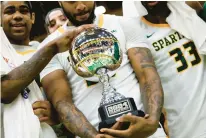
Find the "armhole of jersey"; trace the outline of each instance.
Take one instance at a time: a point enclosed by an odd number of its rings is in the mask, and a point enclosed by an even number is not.
[[[99,17],[98,26],[99,27],[101,28],[103,25],[104,19],[104,15],[102,13]]]

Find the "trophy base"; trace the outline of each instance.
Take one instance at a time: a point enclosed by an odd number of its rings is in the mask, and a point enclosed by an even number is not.
[[[100,130],[100,129],[105,128],[111,128],[116,122],[116,118],[110,118],[112,119],[108,119],[103,121],[99,123],[99,132]],[[140,116],[140,117],[144,117],[144,112],[140,111],[135,111],[131,112],[127,112],[130,113],[133,115]],[[129,122],[125,122],[121,125],[121,129],[119,130],[124,130],[128,129],[128,128],[130,124]]]
[[[131,113],[133,115],[137,116],[144,117],[144,114],[145,115],[143,111],[137,110],[135,103],[133,98],[127,98],[120,100],[113,103],[107,104],[100,107],[99,107],[98,111],[101,118],[102,122],[99,123],[99,130],[103,128],[110,128],[116,123],[116,119],[124,114]],[[122,126],[121,125],[121,130],[124,130],[128,128],[130,124],[129,122],[124,122]]]

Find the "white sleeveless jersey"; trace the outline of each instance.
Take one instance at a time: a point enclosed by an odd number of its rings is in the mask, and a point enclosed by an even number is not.
[[[100,121],[100,118],[97,111],[100,105],[100,103],[102,96],[103,87],[101,83],[96,82],[92,81],[88,81],[81,77],[76,74],[73,69],[70,65],[67,59],[69,53],[65,52],[56,56],[55,56],[42,72],[41,74],[41,78],[42,78],[49,73],[53,71],[58,69],[62,69],[66,72],[72,89],[73,99],[74,103],[81,112],[85,115],[92,125],[98,128],[98,125]],[[117,17],[115,16],[103,15],[105,16],[100,16],[98,21],[96,24],[101,27],[108,29],[111,32],[116,36],[120,43],[121,49],[123,52],[123,60],[120,68],[114,73],[113,72],[113,77],[110,78],[110,82],[112,86],[116,88],[117,92],[121,93],[127,97],[133,97],[137,106],[137,108],[142,110],[143,108],[140,97],[140,88],[132,68],[129,63],[128,56],[127,58],[126,52],[126,48],[125,46],[126,42],[125,38],[124,33],[120,25]]]
[[[121,49],[123,52],[123,60],[121,66],[116,70],[118,71],[113,72],[113,76],[110,79],[110,83],[117,91],[125,96],[134,98],[136,105],[139,110],[143,110],[143,105],[141,101],[140,91],[139,84],[136,78],[127,56],[126,53],[126,45],[146,46],[144,42],[143,44],[140,40],[138,32],[140,32],[140,30],[131,37],[129,38],[125,34],[130,30],[124,30],[124,21],[121,21],[122,25],[120,25],[119,17],[114,16],[110,15],[101,15],[95,23],[100,27],[105,28],[115,35],[119,41]],[[67,59],[69,53],[65,52],[54,57],[44,70],[43,70],[41,74],[41,78],[42,78],[51,72],[58,69],[63,69],[67,74],[68,79],[72,89],[73,99],[74,103],[79,110],[84,114],[89,121],[94,127],[98,128],[99,122],[101,122],[100,116],[98,114],[98,110],[102,96],[103,87],[101,83],[93,81],[89,81],[77,75],[72,68]],[[164,131],[160,130],[155,136],[161,136],[165,137]],[[131,38],[138,38],[133,40]],[[132,32],[135,32],[134,28]],[[59,31],[63,29],[60,28]],[[135,24],[137,22],[133,22]]]
[[[11,104],[1,104],[1,126],[2,138],[43,138],[47,137],[52,138],[57,138],[57,137],[51,126],[44,122],[40,123],[38,118],[33,112],[32,104],[36,101],[43,100],[44,100],[42,93],[40,89],[35,81],[33,81],[27,86],[30,90],[29,94],[28,99],[23,99],[20,93]],[[11,44],[12,48],[14,48],[15,52],[17,52],[18,56],[15,56],[16,60],[17,61],[21,61],[22,63],[27,61],[33,56],[37,49],[38,45],[38,43],[33,43],[32,45],[28,46]],[[1,70],[0,68],[1,75],[5,75],[6,74],[15,68],[15,64],[13,63],[16,61],[12,61],[11,55],[16,53],[9,52],[3,46],[4,50],[2,51],[6,53],[2,54],[1,54],[0,58],[1,66]],[[5,44],[9,47],[10,42],[2,39],[0,40],[3,40],[3,44]],[[11,134],[11,130],[13,130],[12,132]]]
[[[141,25],[145,29],[146,33],[145,37],[147,38],[158,72],[161,78],[162,85],[163,87],[165,100],[164,101],[164,107],[166,108],[168,121],[169,133],[171,138],[206,138],[206,56],[200,55],[193,42],[187,39],[176,31],[171,29],[168,24],[153,24],[149,22],[142,18]]]

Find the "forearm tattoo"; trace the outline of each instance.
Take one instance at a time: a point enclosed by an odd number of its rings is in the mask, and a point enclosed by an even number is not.
[[[44,68],[46,64],[50,61],[54,54],[55,53],[51,51],[53,51],[56,49],[48,48],[46,49],[48,50],[42,49],[40,50],[32,56],[32,58],[27,61],[23,64],[17,68],[16,68],[9,73],[5,80],[21,80],[25,81],[29,79],[33,80],[36,75]],[[47,52],[50,51],[52,52]]]
[[[48,63],[54,55],[56,50],[56,49],[55,45],[49,45],[41,49],[37,52],[27,61],[21,65],[17,67],[11,71],[4,77],[1,80],[1,95],[1,99],[4,103],[8,103],[14,100],[19,94],[23,90],[31,83],[40,72]]]
[[[150,74],[146,76],[149,76],[142,85],[141,88],[141,94],[142,98],[146,113],[153,115],[159,120],[160,115],[162,110],[163,102],[163,90],[161,84],[160,78],[158,74],[155,72],[157,72],[153,58],[151,53],[149,49],[145,48],[136,48],[134,52],[135,55],[133,56],[138,56],[139,59],[140,57],[140,65],[143,71],[140,73],[144,73],[144,70],[150,68]]]
[[[149,115],[154,115],[157,120],[159,120],[161,114],[163,103],[163,91],[161,87],[160,80],[158,79],[154,79],[151,81],[145,82],[144,86],[143,87],[142,89],[141,87],[142,98],[145,108],[146,113],[151,114]]]
[[[92,138],[96,136],[98,132],[96,130],[88,121],[84,115],[75,107],[75,105],[68,101],[66,97],[65,99],[57,102],[56,105],[56,109],[59,114],[61,121],[69,131],[70,131],[74,134],[83,138]]]

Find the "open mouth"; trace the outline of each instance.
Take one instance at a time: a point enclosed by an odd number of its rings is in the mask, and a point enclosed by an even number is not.
[[[154,6],[159,3],[158,2],[158,1],[150,1],[146,4],[149,6]]]

